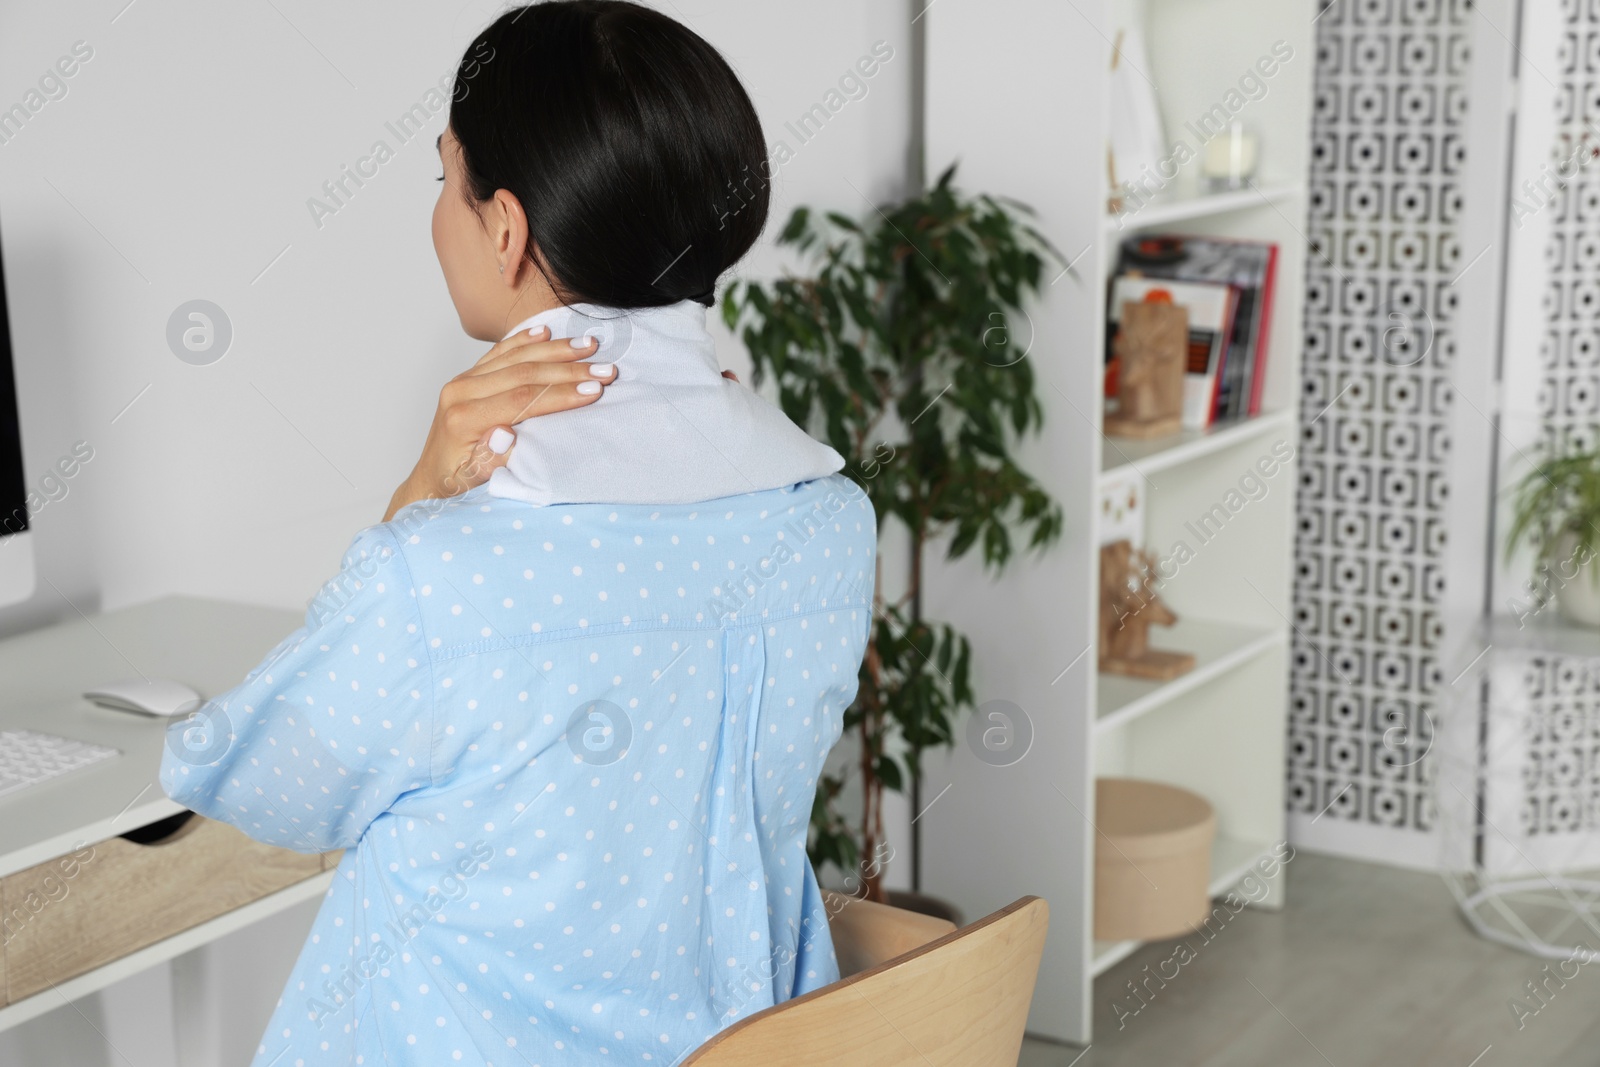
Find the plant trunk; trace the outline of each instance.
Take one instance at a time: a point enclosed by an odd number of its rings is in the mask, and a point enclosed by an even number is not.
[[[910,827],[911,838],[910,843],[911,891],[918,894],[921,890],[920,819],[921,801],[920,751],[909,765],[909,796],[913,817]],[[914,633],[922,620],[921,601],[923,551],[923,531],[920,527],[911,531],[910,562],[911,601],[910,608],[912,629]]]
[[[870,747],[870,735],[882,726],[870,726],[868,719],[864,717],[861,728],[862,742],[863,809],[861,851],[857,864],[861,878],[864,900],[887,904],[887,893],[882,884],[884,869],[878,858],[883,831],[882,814],[883,783],[875,774],[872,766],[873,758]]]
[[[880,692],[881,666],[875,639],[876,627],[869,624],[869,638],[865,658],[868,674],[872,684],[869,706],[864,709],[860,725],[860,764],[863,804],[860,845],[857,866],[862,881],[862,897],[873,902],[887,903],[887,893],[882,885],[883,865],[878,858],[882,832],[882,804],[883,786],[875,771],[873,737],[881,737],[883,711],[876,703],[876,694]],[[874,601],[881,599],[881,555],[876,562]]]

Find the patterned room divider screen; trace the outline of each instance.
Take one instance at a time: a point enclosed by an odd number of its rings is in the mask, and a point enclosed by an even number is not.
[[[1310,847],[1413,865],[1434,863],[1423,843],[1434,829],[1427,756],[1438,715],[1447,515],[1450,387],[1457,350],[1457,292],[1452,283],[1465,266],[1457,230],[1462,214],[1472,9],[1467,0],[1333,0],[1317,15],[1317,65],[1312,137],[1301,463],[1287,800],[1294,840]]]

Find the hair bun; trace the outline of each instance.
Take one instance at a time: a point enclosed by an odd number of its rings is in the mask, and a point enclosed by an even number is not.
[[[666,306],[688,298],[712,308],[717,278],[747,253],[763,230],[769,207],[770,170],[762,128],[749,96],[724,58],[695,32],[658,11],[622,0],[552,0],[507,10],[476,38],[456,75],[471,91],[454,94],[449,119],[465,172],[465,195],[480,205],[504,189],[518,198],[528,218],[528,254],[544,271],[561,299],[619,308]]]

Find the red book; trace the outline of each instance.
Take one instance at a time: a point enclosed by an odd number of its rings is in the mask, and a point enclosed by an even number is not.
[[[1270,248],[1265,278],[1261,293],[1261,318],[1257,333],[1248,404],[1248,414],[1255,417],[1260,411],[1269,341],[1278,250],[1277,244],[1272,244]]]

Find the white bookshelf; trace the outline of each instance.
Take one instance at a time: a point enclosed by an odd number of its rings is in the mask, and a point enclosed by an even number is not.
[[[1213,193],[1204,192],[1194,187],[1181,187],[1172,194],[1153,199],[1137,213],[1124,217],[1107,215],[1102,225],[1110,236],[1167,226],[1293,200],[1302,196],[1306,187],[1303,182],[1292,181],[1264,185],[1255,183],[1244,189]]]
[[[1184,430],[1167,437],[1145,440],[1108,437],[1104,442],[1101,462],[1102,476],[1123,474],[1130,470],[1148,479],[1161,470],[1182,465],[1210,453],[1270,433],[1282,433],[1293,425],[1294,413],[1288,410],[1266,411],[1253,418],[1221,422],[1202,430]]]
[[[931,761],[923,796],[941,798],[921,815],[923,890],[951,899],[974,918],[1031,892],[1049,900],[1052,923],[1028,1027],[1039,1036],[1088,1044],[1096,1003],[1116,993],[1095,988],[1095,978],[1139,947],[1137,942],[1096,942],[1093,932],[1094,780],[1118,774],[1167,782],[1201,793],[1216,808],[1219,834],[1211,853],[1211,891],[1225,892],[1285,840],[1284,789],[1297,465],[1291,458],[1206,544],[1195,545],[1189,526],[1280,441],[1298,451],[1307,164],[1314,57],[1314,0],[944,0],[927,10],[927,172],[959,159],[962,188],[1015,197],[1038,211],[1040,227],[1076,267],[1051,284],[1031,315],[1031,356],[1046,416],[1046,430],[1021,456],[1063,505],[1067,531],[1046,557],[1022,557],[997,580],[974,565],[933,567],[926,577],[924,610],[972,637],[978,700],[1011,700],[1028,715],[1034,735],[1026,757],[1011,766],[992,767],[964,745]],[[1262,415],[1156,441],[1109,439],[1100,432],[1106,289],[1122,238],[1141,229],[1271,240],[1280,246]],[[1188,135],[1185,122],[1215,103],[1278,40],[1293,48],[1260,97],[1238,114],[1259,135],[1261,166],[1251,188],[1215,195],[1198,191],[1199,152],[1165,194],[1122,221],[1107,215],[1106,151],[1111,43],[1119,20],[1142,8],[1149,62],[1169,141]],[[1181,621],[1152,631],[1153,646],[1196,653],[1196,669],[1166,683],[1098,674],[1092,647],[1098,591],[1099,495],[1107,484],[1130,476],[1143,482],[1145,547],[1159,556],[1184,537],[1195,551],[1160,591]],[[1282,906],[1282,876],[1261,906]]]
[[[1286,637],[1281,627],[1239,625],[1185,617],[1173,626],[1152,631],[1151,647],[1193,653],[1197,659],[1194,669],[1170,681],[1161,682],[1113,674],[1101,674],[1096,694],[1095,733],[1114,730],[1136,718],[1182,698],[1253,657],[1283,645]]]

